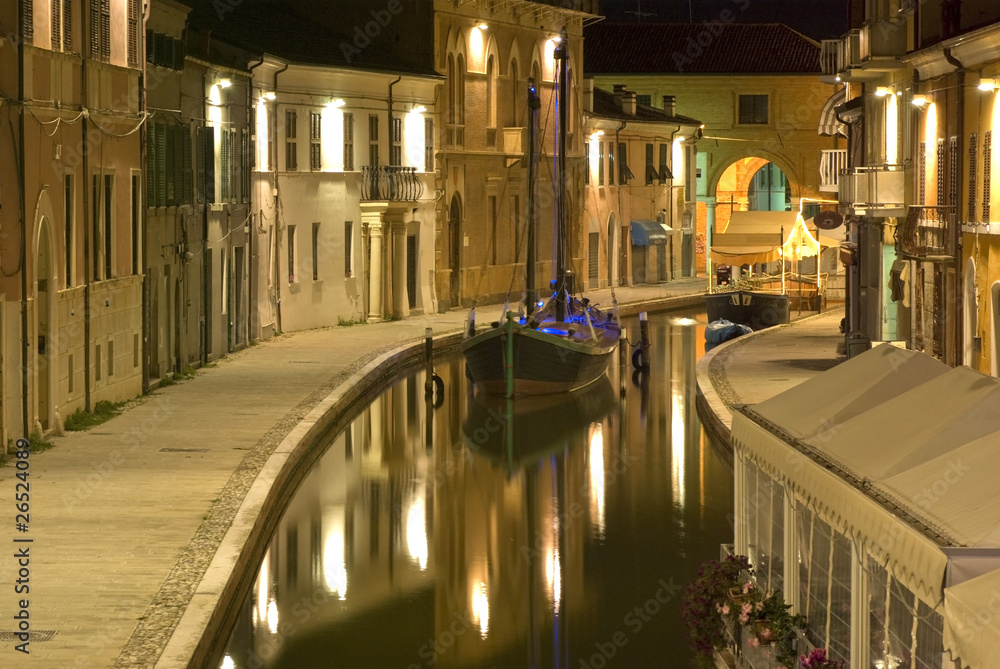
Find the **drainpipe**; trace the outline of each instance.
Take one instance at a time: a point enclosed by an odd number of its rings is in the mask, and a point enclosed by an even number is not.
[[[953,361],[957,364],[962,364],[961,345],[962,338],[961,325],[963,321],[962,281],[960,281],[962,269],[961,262],[962,240],[959,224],[959,200],[958,193],[948,194],[955,207],[955,211],[951,221],[952,225],[951,235],[957,276],[955,281],[953,299],[955,306],[955,332],[953,356]],[[964,120],[965,106],[965,95],[964,91],[966,68],[958,59],[953,56],[951,48],[946,47],[943,51],[944,58],[956,68],[958,97],[957,104],[957,122],[956,133],[958,138],[956,159],[951,169],[958,170],[963,161]]]
[[[24,81],[24,44],[17,44],[18,90],[17,94],[19,103],[18,127],[19,135],[17,166],[17,176],[19,185],[20,243],[19,257],[21,286],[21,379],[22,430],[24,439],[30,436],[29,422],[28,389],[29,361],[28,315],[26,263],[28,224],[26,219],[25,164]],[[18,15],[20,35],[25,35],[24,27],[28,18],[25,14],[24,3],[18,3]]]
[[[667,206],[669,226],[673,232],[674,226],[673,216],[674,208],[674,179],[671,179],[671,184],[669,188],[669,194]],[[670,279],[674,280],[674,266],[673,245],[674,235],[672,232],[669,242],[669,251]],[[669,146],[671,164],[673,164],[673,144],[675,137],[680,131],[681,127],[679,123],[676,129],[672,131]],[[677,175],[672,175],[675,179]]]
[[[623,269],[620,265],[622,264],[622,260],[628,258],[625,254],[625,239],[620,240],[618,277],[609,277],[609,285],[612,287],[618,285],[618,279],[622,274]],[[618,153],[619,165],[623,159],[619,150],[620,146],[619,139],[620,132],[625,129],[627,125],[627,121],[621,121],[619,126],[615,132],[615,149]],[[620,217],[623,213],[622,204],[622,195],[621,170],[619,170],[618,188],[617,189],[618,210]],[[616,232],[620,233],[621,223],[616,224],[618,229]]]
[[[275,228],[274,243],[276,247],[275,252],[276,259],[274,264],[276,275],[274,279],[276,312],[276,324],[278,332],[282,332],[281,304],[281,297],[280,280],[281,276],[280,267],[280,254],[276,253],[280,242],[279,209],[278,171],[277,166],[277,130],[278,124],[277,113],[279,104],[275,101],[274,128],[274,133],[270,136],[274,137],[275,155],[273,195],[275,216]],[[287,62],[284,67],[276,71],[274,75],[274,91],[276,96],[278,89],[278,77],[290,67]]]
[[[144,395],[150,393],[149,376],[151,353],[149,346],[150,325],[149,293],[151,286],[148,272],[146,271],[148,259],[147,249],[148,229],[148,192],[143,190],[145,196],[141,199],[140,216],[141,243],[139,249],[139,271],[142,275],[141,290],[141,326],[140,357],[142,361],[141,376],[141,388]],[[140,168],[142,176],[142,189],[147,182],[147,123],[142,123],[139,132],[139,142]],[[138,110],[141,115],[146,110],[146,75],[145,56],[141,60],[141,70],[138,88]],[[143,26],[148,20],[151,9],[148,3],[144,9]]]
[[[247,240],[248,287],[246,322],[247,345],[253,337],[253,322],[260,322],[259,316],[258,293],[257,281],[259,272],[254,257],[254,242],[257,232],[257,221],[252,212],[255,198],[251,196],[252,191],[247,195],[248,207],[248,219],[250,223],[250,229]],[[256,135],[256,107],[253,96],[254,69],[262,65],[265,59],[262,54],[258,62],[248,67],[249,75],[247,83],[247,102],[246,113],[248,132],[251,136]],[[245,169],[252,170],[249,178],[243,177],[252,187],[253,175],[253,167],[260,152],[255,151],[250,165],[246,165]]]

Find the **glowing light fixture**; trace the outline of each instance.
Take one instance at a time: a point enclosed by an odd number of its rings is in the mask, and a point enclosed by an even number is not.
[[[228,88],[232,85],[230,80],[228,79],[223,79],[218,82],[220,87],[224,88]]]
[[[417,106],[412,109],[411,109],[410,113],[417,114],[422,114],[427,112],[427,108],[421,105],[422,106]]]
[[[596,131],[590,135],[590,140],[595,140],[600,137],[604,135],[604,132],[602,130],[598,130]]]
[[[835,75],[835,78],[834,78],[836,82],[841,82],[841,78],[840,75]]]
[[[880,86],[876,88],[875,95],[879,97],[883,97],[892,93],[891,89],[888,87]]]
[[[484,22],[481,22],[475,26],[478,30],[484,31],[488,29],[488,25]]]
[[[925,106],[928,102],[927,96],[920,95],[916,95],[911,99],[912,104],[916,106],[921,107]]]
[[[1000,88],[1000,84],[997,79],[991,78],[981,78],[978,87],[980,90],[992,92]]]
[[[325,106],[332,109],[337,108],[342,108],[345,104],[344,99],[334,99],[327,103]]]
[[[267,92],[263,94],[263,98],[267,100],[275,100],[277,95],[273,92]]]

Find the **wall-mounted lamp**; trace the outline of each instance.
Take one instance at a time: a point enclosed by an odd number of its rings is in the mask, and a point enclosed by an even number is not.
[[[345,104],[345,100],[337,98],[339,99],[334,99],[327,103],[325,107],[333,109],[343,107]]]
[[[590,140],[593,141],[600,137],[604,135],[604,132],[601,130],[597,130],[590,135]]]
[[[484,22],[481,22],[475,26],[478,30],[484,31],[488,29],[488,25]]]
[[[228,79],[223,79],[218,82],[218,83],[221,88],[227,88],[231,86],[232,84],[230,80]]]
[[[841,79],[840,75],[835,75],[834,80],[839,83],[840,81],[841,83]]]
[[[427,112],[427,108],[421,105],[420,106],[416,106],[411,109],[409,113],[418,114],[422,114]]]
[[[997,79],[991,78],[981,78],[978,87],[981,90],[985,91],[992,92],[1000,88],[1000,83]]]
[[[922,107],[926,105],[928,101],[927,97],[923,95],[915,95],[911,100],[912,104],[918,107]]]
[[[879,97],[883,97],[891,94],[892,90],[888,87],[880,86],[876,88],[875,95]]]

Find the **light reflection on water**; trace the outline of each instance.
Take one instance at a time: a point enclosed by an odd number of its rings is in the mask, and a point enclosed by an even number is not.
[[[688,667],[691,661],[679,615],[680,588],[692,578],[699,562],[718,556],[719,543],[731,541],[732,470],[722,454],[704,435],[695,408],[694,365],[702,350],[704,314],[675,313],[650,316],[650,373],[636,377],[626,369],[626,398],[619,398],[619,368],[614,364],[607,381],[566,397],[512,402],[473,396],[459,355],[434,362],[445,385],[443,401],[428,423],[422,370],[393,384],[334,438],[291,498],[231,636],[224,667]],[[627,322],[633,341],[639,332],[636,322]]]

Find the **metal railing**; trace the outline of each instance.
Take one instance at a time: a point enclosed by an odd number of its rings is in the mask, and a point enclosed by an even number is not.
[[[847,153],[846,149],[840,149],[836,150],[822,150],[821,154],[820,173],[820,190],[826,192],[838,192],[840,173],[846,169],[847,165]]]
[[[366,201],[416,201],[422,196],[424,186],[414,167],[386,166],[363,166],[362,170],[361,185],[361,200]]]
[[[917,259],[949,259],[954,257],[956,238],[956,210],[954,206],[910,206],[905,220],[899,233],[898,238],[902,254]]]

